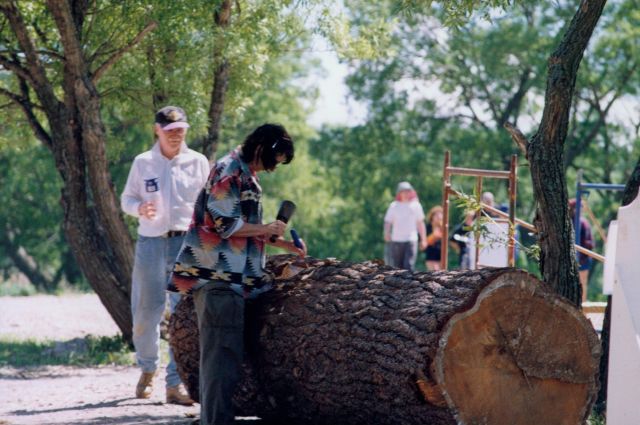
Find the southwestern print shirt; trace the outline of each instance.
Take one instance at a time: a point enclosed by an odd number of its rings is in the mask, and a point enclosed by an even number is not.
[[[216,163],[209,176],[207,183],[197,198],[191,223],[176,261],[169,285],[168,290],[175,292],[190,293],[199,282],[215,280],[229,282],[235,291],[241,288],[245,296],[254,295],[251,293],[267,291],[264,267],[265,262],[264,249],[265,242],[263,237],[236,237],[232,234],[242,227],[243,223],[261,224],[262,220],[261,188],[256,175],[240,157],[240,150],[236,149]]]

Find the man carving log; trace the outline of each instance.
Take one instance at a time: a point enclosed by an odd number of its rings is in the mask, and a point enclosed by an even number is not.
[[[289,256],[271,257],[269,267],[278,275],[295,275],[281,281],[260,305],[251,344],[260,348],[247,356],[244,380],[233,398],[239,412],[285,423],[300,422],[315,424],[465,424],[486,423],[494,425],[582,424],[589,414],[597,389],[597,375],[600,346],[593,328],[579,311],[526,272],[506,268],[427,273],[393,269],[369,262],[353,264],[331,260],[294,260]],[[180,372],[193,398],[197,399],[197,325],[187,298],[178,307],[170,323],[172,345]]]

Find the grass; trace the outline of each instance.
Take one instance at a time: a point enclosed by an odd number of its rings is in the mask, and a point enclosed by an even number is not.
[[[88,336],[82,339],[76,339],[64,342],[48,341],[20,340],[0,339],[0,366],[24,367],[29,366],[62,365],[89,366],[104,365],[130,365],[134,364],[134,357],[127,343],[119,336],[108,337],[104,336],[100,337]]]
[[[590,417],[588,421],[588,425],[606,425],[606,421],[605,418],[594,413],[590,416]]]
[[[17,283],[5,281],[6,282],[0,282],[0,296],[28,296],[36,294],[37,292],[36,288],[32,284],[28,283]]]

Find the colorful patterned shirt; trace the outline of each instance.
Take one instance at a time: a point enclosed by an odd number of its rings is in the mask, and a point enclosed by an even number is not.
[[[261,188],[256,175],[240,157],[240,152],[238,148],[217,162],[211,172],[207,182],[197,199],[191,223],[178,257],[167,289],[174,292],[189,293],[206,282],[215,280],[228,282],[232,288],[247,297],[252,297],[271,288],[270,280],[264,270],[265,259],[264,250],[265,241],[263,237],[237,237],[232,235],[245,223],[262,224]]]

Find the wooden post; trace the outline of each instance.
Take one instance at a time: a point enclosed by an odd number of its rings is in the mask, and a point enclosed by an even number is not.
[[[480,231],[476,231],[474,234],[475,242],[474,246],[475,252],[474,269],[478,269],[480,249]],[[476,194],[478,203],[482,202],[481,201],[482,189],[483,185],[482,176],[478,175],[476,185]],[[477,218],[481,217],[481,211],[477,211]]]
[[[515,218],[517,178],[517,155],[512,155],[510,167],[509,186],[509,220],[508,243],[508,249],[509,267],[515,267]]]
[[[448,251],[449,217],[449,200],[450,178],[449,172],[450,160],[450,152],[446,150],[445,155],[443,173],[443,234],[441,244],[441,270],[447,270],[448,266]]]

